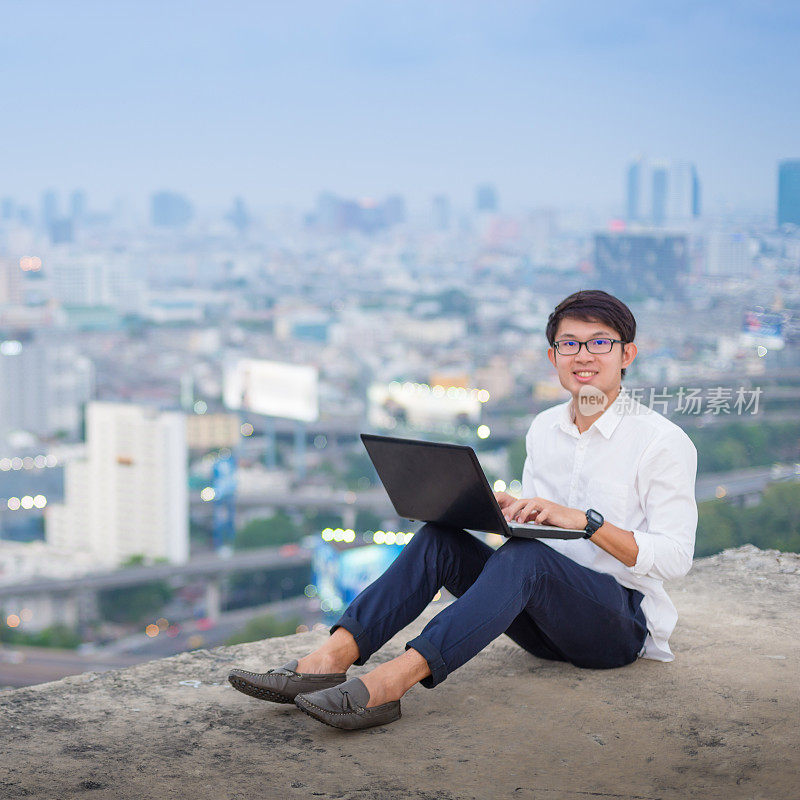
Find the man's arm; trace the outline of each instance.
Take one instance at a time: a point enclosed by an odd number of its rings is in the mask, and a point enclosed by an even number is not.
[[[582,529],[587,525],[587,519],[584,511],[563,506],[540,497],[516,500],[506,493],[495,493],[507,521],[532,522],[565,528]],[[603,525],[593,534],[590,540],[629,567],[633,567],[638,559],[639,548],[632,531],[625,530],[605,520]]]

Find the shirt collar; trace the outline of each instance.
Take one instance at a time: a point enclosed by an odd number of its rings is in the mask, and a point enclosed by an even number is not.
[[[631,409],[631,398],[624,386],[620,390],[614,401],[592,425],[589,430],[596,428],[606,439],[610,439],[624,415]],[[575,437],[580,436],[573,418],[573,399],[561,405],[561,412],[554,421],[553,425],[558,426],[567,433]]]

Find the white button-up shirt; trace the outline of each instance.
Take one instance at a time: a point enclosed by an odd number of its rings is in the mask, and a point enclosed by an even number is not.
[[[677,622],[677,612],[662,583],[685,575],[691,568],[698,515],[695,494],[697,451],[688,436],[675,424],[633,399],[623,388],[605,412],[581,435],[573,421],[572,400],[545,410],[535,417],[526,436],[527,455],[523,472],[522,498],[541,497],[571,508],[596,510],[617,527],[632,531],[639,549],[636,564],[631,568],[588,540],[540,540],[585,567],[612,575],[620,584],[644,593],[642,607],[649,630],[641,656],[667,662],[674,658],[667,641]]]

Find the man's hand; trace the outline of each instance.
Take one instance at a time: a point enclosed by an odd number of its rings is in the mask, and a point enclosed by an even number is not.
[[[557,527],[575,529],[584,529],[587,523],[585,512],[580,510],[567,507],[539,497],[528,499],[516,499],[505,493],[494,493],[507,521],[512,522],[533,522],[539,524],[546,524]],[[502,501],[498,495],[505,495]]]
[[[494,495],[501,509],[505,512],[505,509],[515,502],[517,502],[517,498],[505,492],[495,491]]]

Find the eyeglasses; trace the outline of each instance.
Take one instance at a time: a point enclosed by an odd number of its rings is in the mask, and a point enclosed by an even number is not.
[[[581,346],[585,346],[587,351],[592,354],[606,354],[612,351],[614,343],[626,344],[623,340],[607,338],[595,338],[587,341],[567,340],[563,340],[554,342],[555,349],[559,354],[567,356],[575,355],[580,352]]]

